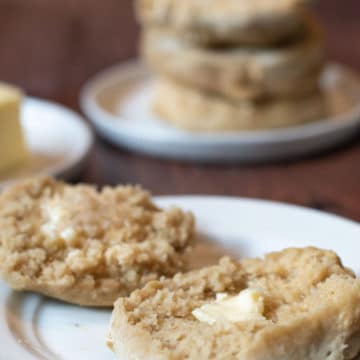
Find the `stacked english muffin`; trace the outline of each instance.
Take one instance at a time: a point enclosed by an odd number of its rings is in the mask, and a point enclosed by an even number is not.
[[[290,126],[320,119],[325,113],[325,103],[319,87],[319,78],[324,65],[324,50],[319,30],[308,9],[310,0],[181,0],[137,0],[136,5],[138,17],[144,27],[142,42],[142,55],[159,78],[156,87],[153,108],[157,115],[175,126],[195,131],[230,131],[275,128]]]

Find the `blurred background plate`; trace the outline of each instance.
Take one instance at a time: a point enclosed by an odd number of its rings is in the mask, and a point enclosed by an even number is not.
[[[329,117],[312,123],[284,129],[227,133],[192,133],[173,128],[162,122],[151,114],[152,80],[146,68],[138,62],[132,62],[105,70],[86,84],[82,91],[81,98],[82,109],[94,124],[100,134],[114,144],[135,151],[155,156],[189,161],[222,162],[238,161],[249,162],[259,162],[283,159],[310,154],[341,143],[353,136],[360,128],[360,80],[352,71],[339,64],[328,64],[320,81],[329,106]]]
[[[68,179],[77,175],[82,168],[93,143],[93,136],[89,127],[81,117],[74,112],[60,105],[46,101],[34,98],[27,98],[24,102],[22,112],[22,124],[24,129],[24,133],[30,154],[29,158],[26,163],[14,169],[0,174],[0,187],[4,187],[14,181],[24,177],[43,174],[56,176]]]

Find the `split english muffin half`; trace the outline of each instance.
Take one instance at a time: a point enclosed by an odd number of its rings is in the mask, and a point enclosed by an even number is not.
[[[149,281],[165,276],[171,276],[186,269],[185,253],[190,248],[193,239],[194,219],[192,215],[177,208],[162,210],[153,203],[149,193],[139,187],[125,186],[107,187],[100,191],[94,187],[86,185],[72,186],[46,177],[23,181],[4,191],[0,196],[0,275],[16,290],[27,290],[41,293],[60,300],[85,306],[112,306],[115,300],[122,296],[126,296]]]
[[[350,271],[343,267],[340,260],[333,252],[312,248],[288,249],[281,252],[269,254],[263,259],[247,259],[237,262],[224,257],[218,265],[184,274],[178,274],[172,279],[165,279],[148,283],[143,289],[133,292],[130,297],[120,299],[116,302],[112,317],[109,341],[118,358],[122,360],[180,360],[185,359],[196,360],[353,360],[360,352],[360,280]]]

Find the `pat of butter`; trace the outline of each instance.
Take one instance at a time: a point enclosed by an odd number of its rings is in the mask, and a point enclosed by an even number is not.
[[[65,227],[63,230],[61,226],[66,219],[66,211],[62,207],[51,204],[44,204],[43,209],[48,219],[48,221],[42,225],[41,229],[44,235],[51,239],[55,240],[61,237],[63,240],[71,242],[76,236],[76,232],[73,228],[69,227]]]
[[[48,217],[48,221],[42,226],[42,232],[47,236],[51,238],[57,238],[59,229],[61,223],[64,219],[66,214],[64,210],[60,207],[56,206],[52,206],[51,204],[46,204],[43,208],[47,217]]]
[[[20,122],[20,110],[22,98],[22,94],[20,90],[11,86],[0,83],[0,171],[6,170],[16,165],[25,160],[27,156],[27,152]]]
[[[211,325],[219,321],[226,321],[234,323],[245,321],[258,320],[264,320],[264,298],[258,290],[246,289],[238,294],[237,296],[230,296],[224,293],[217,294],[215,302],[203,305],[199,308],[193,310],[192,314],[198,321],[205,322]]]

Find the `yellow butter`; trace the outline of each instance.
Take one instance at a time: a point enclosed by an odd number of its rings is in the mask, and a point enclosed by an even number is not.
[[[64,226],[64,223],[66,223],[67,217],[67,213],[65,209],[58,205],[57,206],[55,202],[50,203],[46,203],[41,207],[47,219],[47,221],[41,226],[41,230],[44,235],[49,239],[54,240],[62,239],[70,243],[74,241],[77,234],[75,229],[71,227]]]
[[[204,305],[199,308],[193,310],[192,314],[198,321],[205,322],[211,325],[219,321],[225,321],[235,323],[244,321],[259,320],[264,320],[264,308],[265,310],[264,298],[258,290],[246,289],[238,294],[237,296],[230,296],[225,293],[216,294],[216,299],[214,302]]]
[[[0,83],[0,172],[8,169],[20,163],[25,160],[27,156],[27,152],[20,121],[20,117],[22,97],[22,93],[17,88],[4,84]]]

